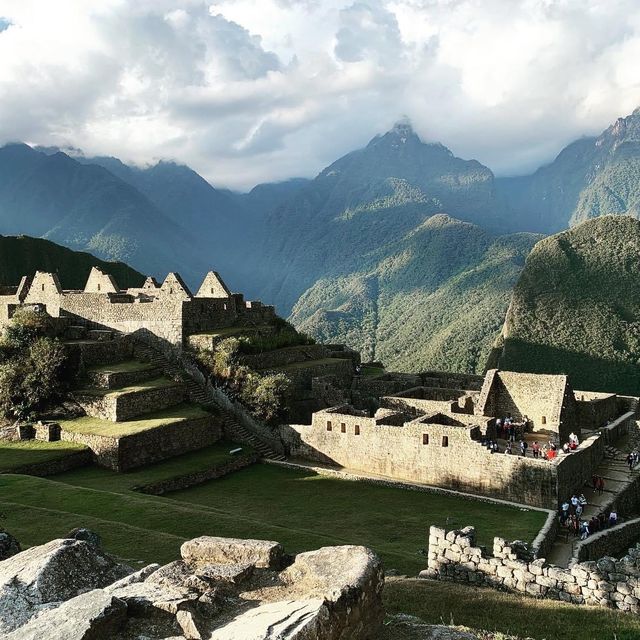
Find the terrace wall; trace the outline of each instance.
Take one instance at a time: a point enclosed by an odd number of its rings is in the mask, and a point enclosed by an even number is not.
[[[91,449],[98,464],[116,471],[123,471],[155,462],[214,444],[221,438],[222,432],[220,421],[212,415],[164,425],[138,433],[117,437],[80,433],[63,429],[61,433],[62,440],[83,444]]]

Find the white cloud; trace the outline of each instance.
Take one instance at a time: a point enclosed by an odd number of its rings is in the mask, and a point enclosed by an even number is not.
[[[523,172],[549,160],[565,144],[583,134],[596,133],[640,104],[640,20],[636,0],[399,0],[219,0],[207,3],[196,0],[56,0],[0,0],[0,141],[25,140],[45,145],[78,146],[88,154],[111,154],[139,164],[169,157],[189,164],[217,185],[246,188],[257,182],[313,174],[340,155],[362,145],[406,113],[424,139],[441,141],[462,157],[475,157],[501,174]]]

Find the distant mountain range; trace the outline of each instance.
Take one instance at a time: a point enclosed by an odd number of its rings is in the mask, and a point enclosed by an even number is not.
[[[20,144],[0,148],[0,234],[22,233],[48,238],[71,248],[90,251],[102,258],[124,260],[145,273],[162,276],[169,270],[179,270],[192,285],[210,267],[222,272],[232,287],[275,304],[300,327],[326,340],[342,340],[396,369],[435,368],[479,370],[502,322],[510,294],[536,239],[587,219],[611,213],[640,216],[640,109],[618,121],[597,137],[580,139],[566,147],[553,162],[529,176],[496,179],[490,169],[476,161],[457,158],[444,145],[423,143],[408,124],[401,124],[330,165],[315,178],[260,185],[245,195],[215,188],[188,167],[166,161],[144,169],[127,166],[115,158],[72,157],[52,149],[39,150]]]

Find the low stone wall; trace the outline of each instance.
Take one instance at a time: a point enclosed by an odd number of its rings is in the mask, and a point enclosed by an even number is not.
[[[223,477],[231,473],[238,471],[256,463],[260,457],[258,453],[250,453],[252,454],[242,455],[225,464],[208,469],[183,475],[136,487],[133,489],[142,493],[153,495],[162,495],[169,492],[184,489],[201,484],[205,482]]]
[[[481,547],[475,545],[475,530],[471,527],[447,532],[441,528],[431,526],[429,535],[428,568],[419,575],[423,577],[483,585],[537,597],[574,603],[616,608],[627,611],[640,612],[640,546],[630,549],[628,555],[618,560],[607,557],[594,561],[576,563],[566,569],[547,564],[544,558],[536,559],[527,558],[516,543],[507,544],[503,538],[494,537],[493,554],[489,554]]]
[[[623,552],[640,539],[640,517],[638,517],[590,536],[585,540],[578,543],[576,549],[574,557],[579,561],[592,560],[596,560],[606,555],[616,555]]]
[[[89,366],[99,364],[108,364],[120,362],[131,357],[133,350],[132,342],[126,338],[117,338],[107,342],[86,342],[82,341],[69,343],[66,345],[71,354],[77,358],[85,366]]]
[[[244,355],[240,357],[241,363],[255,369],[265,369],[284,366],[298,362],[314,360],[318,360],[331,357],[331,352],[323,345],[300,345],[298,346],[286,347],[256,354]]]
[[[221,424],[215,416],[210,416],[164,425],[138,433],[124,436],[119,438],[62,430],[61,435],[62,440],[84,444],[92,450],[98,464],[116,471],[123,471],[162,460],[191,451],[200,449],[215,443],[221,438]]]
[[[162,410],[180,403],[185,399],[185,388],[180,384],[157,388],[143,389],[126,393],[114,393],[105,395],[77,392],[73,394],[73,398],[85,411],[88,415],[115,422],[120,422],[130,420],[149,412]]]
[[[99,371],[88,372],[87,377],[90,383],[98,388],[111,389],[115,389],[130,386],[137,383],[160,377],[162,374],[161,369],[153,367],[154,368],[143,369],[136,371],[121,371],[117,372]]]
[[[577,449],[568,454],[559,453],[557,465],[558,491],[558,501],[560,502],[571,497],[574,493],[580,495],[586,482],[591,482],[592,475],[604,456],[606,443],[605,438],[600,435],[594,435],[582,441]]]
[[[531,545],[532,551],[536,558],[546,558],[550,552],[560,529],[560,524],[556,511],[550,511],[546,521]]]
[[[88,448],[51,461],[25,465],[12,469],[9,473],[44,477],[66,472],[79,467],[85,466],[91,463],[93,459],[92,451]]]
[[[291,381],[294,388],[302,388],[311,389],[313,378],[330,375],[335,377],[340,386],[347,387],[350,383],[353,373],[353,365],[352,360],[348,359],[329,358],[322,361],[310,361],[300,366],[268,369],[260,370],[264,373],[272,372],[275,373],[284,373]]]

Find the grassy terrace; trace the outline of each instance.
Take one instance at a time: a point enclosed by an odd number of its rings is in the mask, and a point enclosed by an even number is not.
[[[637,640],[640,636],[640,618],[635,614],[600,608],[568,605],[564,603],[547,600],[541,600],[492,590],[445,582],[390,579],[385,585],[384,596],[387,614],[404,613],[417,616],[431,624],[452,624],[539,640]],[[391,637],[383,634],[381,640]]]
[[[179,404],[158,412],[145,414],[143,419],[120,422],[113,422],[89,416],[85,416],[71,420],[59,421],[62,429],[84,434],[120,437],[145,431],[169,424],[177,423],[187,419],[204,418],[212,414],[197,406],[189,404]]]
[[[260,327],[249,327],[242,326],[238,327],[230,327],[211,330],[212,331],[201,332],[191,335],[202,336],[209,336],[225,338],[241,334],[250,333],[257,331]]]
[[[387,566],[414,575],[427,564],[425,553],[429,524],[460,526],[472,523],[478,527],[480,542],[490,543],[494,535],[531,540],[544,522],[545,514],[448,496],[381,487],[320,476],[311,473],[258,464],[226,477],[164,497],[145,496],[130,489],[169,472],[176,475],[192,468],[192,462],[183,456],[182,465],[178,458],[138,472],[120,474],[97,468],[79,469],[48,479],[4,475],[0,479],[0,511],[6,515],[3,525],[27,545],[38,544],[75,526],[95,528],[103,536],[107,550],[129,559],[164,562],[176,558],[180,544],[186,539],[202,535],[260,538],[278,540],[292,553],[328,545],[361,544],[371,546],[381,555]]]
[[[118,363],[88,367],[88,372],[103,373],[125,373],[137,371],[144,371],[155,368],[153,364],[133,360],[129,361],[125,361]]]
[[[165,377],[159,377],[154,379],[137,383],[137,384],[116,389],[106,389],[94,387],[90,387],[79,389],[78,393],[85,395],[103,396],[108,395],[117,396],[149,390],[167,388],[176,386],[176,382]]]
[[[28,465],[49,462],[86,449],[83,445],[60,441],[54,442],[45,442],[37,440],[21,441],[12,441],[0,440],[0,472],[9,472],[24,465]]]

